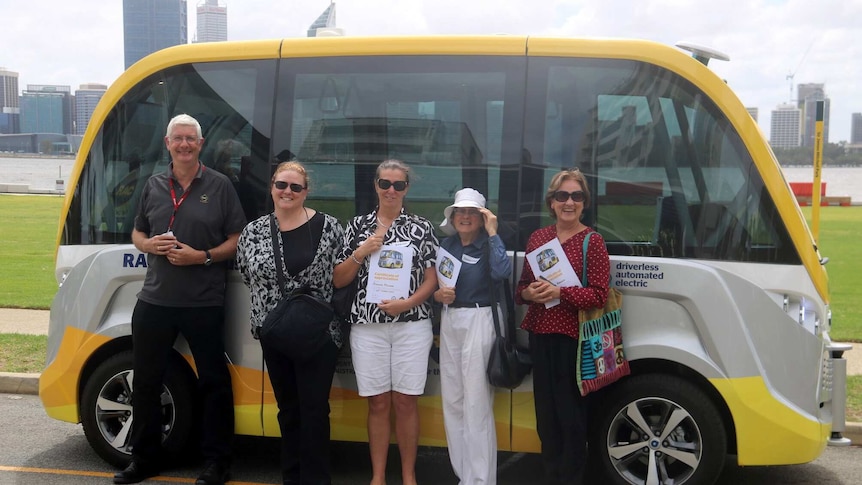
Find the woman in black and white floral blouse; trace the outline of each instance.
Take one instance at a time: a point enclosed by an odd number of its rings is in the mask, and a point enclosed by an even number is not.
[[[319,298],[330,301],[333,291],[332,281],[335,256],[340,252],[344,230],[333,216],[305,207],[309,182],[305,168],[297,162],[286,162],[278,165],[271,182],[271,194],[274,204],[274,214],[280,234],[281,255],[274,256],[270,223],[272,214],[267,214],[248,224],[242,232],[238,243],[236,260],[244,282],[250,288],[252,333],[257,339],[261,324],[283,295],[278,286],[275,263],[281,264],[286,278],[284,293],[303,285],[312,287]],[[279,410],[278,417],[281,433],[281,464],[284,484],[315,483],[330,483],[329,442],[330,430],[328,397],[342,340],[338,324],[335,319],[330,325],[331,342],[308,360],[298,361],[267,341],[260,342]]]
[[[419,426],[418,398],[424,391],[429,353],[433,340],[429,299],[438,284],[434,266],[438,242],[431,223],[425,218],[405,212],[403,203],[410,186],[410,168],[399,160],[386,160],[378,166],[374,183],[379,205],[372,213],[355,217],[347,226],[342,250],[338,256],[334,282],[336,287],[343,287],[358,276],[358,291],[352,306],[350,344],[359,395],[368,398],[368,432],[373,475],[371,485],[385,484],[385,472],[390,436],[390,411],[395,410],[395,433],[401,457],[402,481],[403,485],[416,485],[415,464],[418,446]],[[384,246],[394,249],[410,247],[412,255],[408,298],[384,299],[378,304],[366,300],[370,257]]]

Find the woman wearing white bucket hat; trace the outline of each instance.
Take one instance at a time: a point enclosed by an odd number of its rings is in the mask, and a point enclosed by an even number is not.
[[[450,236],[442,241],[440,248],[461,262],[455,286],[447,286],[443,283],[444,277],[438,274],[439,289],[434,293],[435,300],[445,305],[441,318],[440,341],[440,364],[444,422],[451,464],[462,484],[486,483],[495,485],[497,460],[495,422],[493,410],[494,389],[489,382],[486,373],[490,352],[495,336],[492,300],[488,275],[498,282],[510,276],[511,265],[501,238],[497,233],[497,217],[485,207],[485,196],[471,188],[464,188],[456,193],[455,202],[444,210],[445,219],[439,227]]]

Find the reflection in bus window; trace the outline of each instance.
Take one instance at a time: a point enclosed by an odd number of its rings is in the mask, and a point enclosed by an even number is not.
[[[201,155],[201,162],[235,175],[241,200],[245,200],[246,215],[255,218],[265,210],[269,178],[269,131],[272,109],[271,100],[274,61],[240,61],[233,62],[179,66],[145,79],[123,96],[101,128],[89,153],[88,162],[81,174],[80,184],[91,189],[76,191],[63,236],[67,244],[129,243],[140,191],[149,176],[167,169],[169,161],[163,140],[165,125],[174,114],[187,113],[200,120],[205,140]],[[242,156],[249,157],[244,184],[239,184]],[[257,103],[258,93],[266,93],[266,102]]]
[[[544,130],[536,135],[541,142],[530,143],[532,158],[540,157],[545,185],[559,169],[580,165],[590,176],[594,198],[593,207],[587,211],[587,223],[594,224],[604,237],[612,254],[781,263],[799,263],[799,259],[789,235],[779,223],[778,212],[737,133],[715,105],[687,82],[666,70],[632,61],[551,59],[531,65],[535,71],[547,70],[547,98],[543,103],[545,115]],[[541,224],[551,223],[546,216]]]

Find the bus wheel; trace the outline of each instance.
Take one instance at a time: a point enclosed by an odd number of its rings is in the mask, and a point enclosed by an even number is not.
[[[124,351],[107,359],[96,368],[85,385],[81,402],[81,417],[84,433],[91,446],[102,459],[119,468],[125,467],[130,461],[130,434],[133,417],[131,402],[131,393],[133,386],[132,351]],[[193,398],[191,394],[194,384],[188,377],[188,371],[168,367],[161,397],[162,409],[162,441],[164,450],[171,456],[184,452],[191,438],[193,426]]]
[[[680,484],[699,485],[714,483],[722,470],[726,454],[726,432],[715,405],[700,389],[678,377],[669,375],[648,374],[625,378],[604,391],[599,405],[594,406],[595,419],[590,442],[590,450],[604,483],[625,484]]]

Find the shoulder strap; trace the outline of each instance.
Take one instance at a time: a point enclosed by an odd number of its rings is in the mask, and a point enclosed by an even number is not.
[[[499,291],[496,284],[491,275],[490,262],[490,239],[487,239],[484,249],[484,255],[487,269],[486,276],[489,283],[490,296],[490,300],[496,335],[499,337],[501,333],[499,318],[499,312],[497,311]],[[510,338],[514,335],[514,303],[512,298],[508,279],[506,277],[503,281],[504,294],[506,301],[506,336]]]
[[[274,263],[276,268],[277,280],[279,291],[283,294],[284,292],[286,280],[283,270],[283,258],[278,239],[278,230],[274,213],[271,213],[270,218],[271,235],[274,259]]]
[[[590,238],[593,232],[590,230],[584,240],[582,251],[583,255],[582,273],[583,271],[582,280],[582,287],[586,288],[588,286],[587,267],[587,255],[589,243]]]

